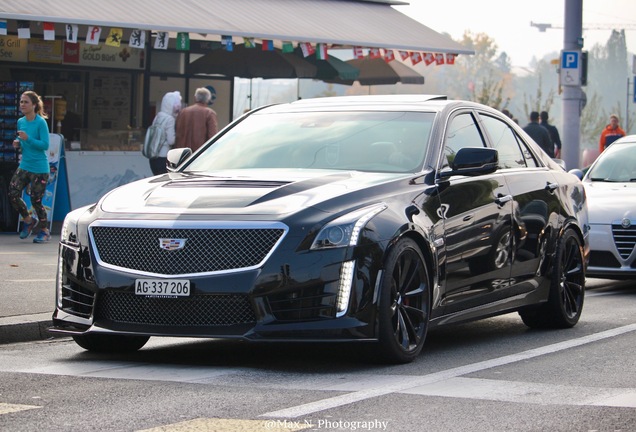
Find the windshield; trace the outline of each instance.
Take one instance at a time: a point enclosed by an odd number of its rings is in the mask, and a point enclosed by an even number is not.
[[[296,169],[324,169],[392,172],[413,172],[421,170],[435,113],[405,112],[335,112],[263,113],[257,112],[243,120],[226,133],[187,166],[185,171],[210,172],[219,170],[289,168]]]
[[[636,145],[625,145],[615,144],[602,153],[597,162],[590,170],[588,174],[588,178],[593,181],[620,182],[632,182],[636,181]]]

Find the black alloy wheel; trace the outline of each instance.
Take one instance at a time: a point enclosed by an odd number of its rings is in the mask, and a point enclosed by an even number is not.
[[[551,287],[547,303],[538,308],[523,310],[519,312],[524,323],[528,326],[534,328],[571,328],[579,321],[582,311],[584,301],[585,283],[584,253],[579,236],[569,228],[559,240],[557,247],[555,260],[552,271]]]
[[[430,280],[425,260],[417,244],[412,239],[401,239],[388,254],[381,287],[379,306],[379,348],[382,359],[394,363],[405,363],[413,361],[422,350],[428,329],[430,306]]]

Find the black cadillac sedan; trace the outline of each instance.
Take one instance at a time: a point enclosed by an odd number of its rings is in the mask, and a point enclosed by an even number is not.
[[[102,352],[139,350],[151,336],[230,338],[252,341],[365,342],[370,356],[392,362],[410,362],[421,352],[429,328],[515,312],[527,326],[539,328],[568,328],[579,322],[584,301],[586,261],[589,252],[586,196],[580,180],[548,157],[516,124],[498,111],[476,103],[448,100],[444,96],[401,95],[321,98],[265,107],[252,111],[233,122],[192,155],[188,149],[174,149],[168,156],[169,173],[122,186],[106,194],[96,204],[72,211],[64,221],[61,237],[52,332],[70,334],[83,349]]]

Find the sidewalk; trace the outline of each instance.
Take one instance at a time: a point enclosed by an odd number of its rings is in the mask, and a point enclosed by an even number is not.
[[[53,337],[45,330],[52,324],[51,319],[54,308],[55,296],[55,284],[59,235],[53,234],[49,243],[40,244],[33,243],[33,235],[23,240],[15,233],[3,233],[0,236],[0,344],[47,339]]]

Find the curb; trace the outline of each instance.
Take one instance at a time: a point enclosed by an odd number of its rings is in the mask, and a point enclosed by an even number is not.
[[[6,344],[22,342],[28,342],[40,340],[45,340],[54,338],[53,334],[49,333],[47,329],[52,326],[52,313],[41,313],[41,314],[17,316],[12,317],[0,318],[0,344]]]

